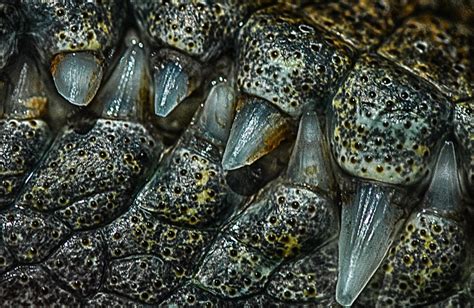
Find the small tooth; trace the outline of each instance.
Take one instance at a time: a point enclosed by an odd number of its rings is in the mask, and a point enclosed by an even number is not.
[[[163,117],[168,116],[189,94],[189,77],[183,66],[172,61],[167,62],[167,63],[160,65],[160,70],[154,71],[154,102],[156,115]]]
[[[295,183],[304,183],[318,187],[325,191],[332,191],[334,186],[334,182],[330,168],[328,164],[328,153],[324,135],[321,130],[318,118],[316,112],[308,112],[303,114],[300,122],[298,134],[288,166],[287,176]]]
[[[55,85],[59,94],[72,104],[80,106],[87,106],[92,100],[98,91],[103,75],[103,66],[100,60],[90,52],[79,52],[75,53],[60,54],[56,55],[52,62],[51,71]]]
[[[143,45],[135,40],[127,49],[121,58],[117,66],[108,80],[106,84],[99,94],[100,100],[106,102],[103,115],[107,117],[128,119],[140,116],[141,107],[148,102],[148,97],[146,94],[148,90],[149,80],[146,68],[147,64],[145,53],[143,49]]]
[[[445,142],[445,143],[441,150],[435,167],[432,180],[423,200],[423,207],[438,211],[442,213],[457,214],[460,212],[458,210],[462,205],[461,185],[458,176],[458,170],[455,150],[452,142]]]
[[[357,188],[357,192],[353,204],[343,204],[342,213],[342,223],[339,241],[339,272],[336,293],[336,299],[342,306],[351,306],[379,266],[392,242],[395,235],[400,226],[404,214],[403,210],[391,203],[392,193],[389,188],[370,183],[360,183]]]
[[[286,137],[290,130],[288,121],[281,113],[281,112],[262,99],[254,97],[245,97],[242,99],[247,100],[241,110],[237,111],[235,119],[233,123],[223,158],[223,167],[227,170],[233,170],[252,163],[268,153],[278,146],[282,140]]]
[[[236,99],[236,94],[234,88],[225,83],[219,83],[212,88],[207,98],[198,122],[199,127],[207,134],[211,137],[223,143],[227,141],[230,131],[231,125],[234,115],[234,107]]]

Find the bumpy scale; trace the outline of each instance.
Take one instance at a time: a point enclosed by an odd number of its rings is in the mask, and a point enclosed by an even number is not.
[[[327,164],[327,150],[316,114],[313,112],[303,115],[296,144],[285,177],[272,183],[258,195],[253,202],[225,227],[219,238],[212,246],[195,278],[195,282],[202,288],[214,294],[228,298],[235,298],[258,293],[262,288],[271,272],[283,261],[320,245],[337,236],[338,230],[337,214],[334,202],[332,174]]]
[[[19,13],[15,6],[7,3],[2,3],[0,6],[0,70],[2,70],[8,63],[10,59],[17,51],[17,45],[19,33],[22,29],[23,23],[22,17]]]
[[[435,303],[447,297],[462,288],[462,284],[465,279],[470,264],[466,264],[467,256],[472,250],[466,227],[466,220],[467,214],[465,205],[462,200],[457,164],[453,144],[447,141],[440,153],[430,186],[418,208],[405,223],[404,227],[390,249],[386,258],[366,289],[361,295],[360,304],[372,306],[376,304],[380,306],[403,305],[401,306],[423,305]]]
[[[146,2],[138,1],[131,1],[140,27],[152,44],[161,49],[152,55],[150,62],[152,68],[155,92],[154,98],[156,114],[162,117],[168,116],[189,94],[199,87],[204,75],[203,70],[231,44],[233,38],[241,23],[256,9],[273,1],[271,0],[243,1],[221,0],[203,1],[193,1],[174,0],[165,2],[159,1]]]
[[[457,103],[455,107],[454,124],[454,132],[461,162],[460,170],[461,176],[464,180],[461,184],[463,185],[463,195],[470,199],[472,204],[472,200],[474,197],[474,100],[469,100],[469,101]]]
[[[105,63],[109,61],[122,32],[122,27],[125,17],[125,5],[123,1],[98,1],[88,2],[78,1],[22,3],[20,6],[26,18],[27,29],[26,30],[39,52],[43,62],[49,65],[57,90],[66,100],[75,105],[84,106],[89,104],[97,93],[103,77]]]

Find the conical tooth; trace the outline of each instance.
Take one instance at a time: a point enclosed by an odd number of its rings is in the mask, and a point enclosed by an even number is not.
[[[334,181],[329,166],[327,145],[326,144],[324,135],[321,130],[318,118],[316,112],[308,112],[303,114],[300,123],[297,137],[288,166],[287,176],[295,183],[304,183],[321,188],[322,190],[331,191],[334,186]]]
[[[234,115],[234,110],[236,99],[235,89],[226,83],[219,83],[212,88],[207,98],[203,109],[198,121],[198,125],[205,133],[223,143],[227,141]]]
[[[69,102],[75,105],[82,106],[87,106],[92,100],[98,91],[103,75],[103,68],[102,61],[97,58],[93,53],[86,51],[63,54],[65,53],[57,54],[54,58],[51,67],[51,71],[56,88],[59,94],[65,98]]]
[[[129,119],[133,117],[139,117],[143,106],[148,101],[148,97],[149,78],[147,70],[147,64],[145,52],[143,48],[143,44],[136,40],[133,40],[125,52],[121,57],[119,62],[106,84],[99,94],[100,100],[106,102],[103,114],[105,117],[120,118],[125,118]]]
[[[244,97],[245,102],[243,107],[238,111],[234,120],[223,157],[223,167],[227,170],[233,170],[252,163],[269,152],[276,148],[289,132],[290,129],[288,121],[279,110],[269,104],[264,100],[254,97]]]
[[[454,146],[452,142],[447,141],[442,148],[435,167],[433,177],[429,187],[425,195],[422,207],[444,213],[450,213],[455,214],[462,204],[461,185],[458,176],[458,170]]]
[[[47,98],[44,91],[44,87],[40,73],[36,64],[34,61],[26,56],[21,56],[12,69],[14,72],[12,76],[14,87],[10,96],[5,105],[5,113],[10,116],[14,117],[18,119],[23,118],[33,118],[41,116],[45,110],[47,102]]]
[[[370,183],[359,183],[357,189],[356,195],[352,204],[343,204],[342,213],[342,223],[339,241],[339,272],[336,293],[336,299],[342,306],[351,306],[379,266],[392,242],[404,215],[403,210],[391,203],[392,193],[389,188]]]
[[[190,91],[189,86],[189,76],[181,64],[172,61],[166,63],[161,65],[159,70],[155,70],[153,78],[154,78],[154,102],[156,115],[163,117],[167,116],[188,96]]]

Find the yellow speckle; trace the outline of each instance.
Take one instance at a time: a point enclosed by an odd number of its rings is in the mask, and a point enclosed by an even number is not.
[[[284,258],[285,257],[288,257],[294,255],[294,250],[300,250],[301,246],[299,243],[297,238],[289,234],[285,236],[289,239],[285,242],[283,253]],[[283,240],[281,239],[283,236],[279,238],[281,242]]]

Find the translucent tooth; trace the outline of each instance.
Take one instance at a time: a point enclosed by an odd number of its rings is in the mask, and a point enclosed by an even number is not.
[[[443,213],[455,214],[462,204],[461,185],[458,176],[458,170],[455,151],[453,143],[448,141],[444,145],[439,155],[434,171],[433,177],[429,187],[425,195],[422,207],[427,208]]]
[[[342,223],[339,241],[339,272],[336,293],[336,299],[341,305],[346,306],[352,305],[379,266],[391,244],[396,233],[400,226],[404,213],[400,208],[391,203],[391,194],[390,189],[371,183],[360,183],[357,188],[357,192],[352,204],[343,204],[342,213]]]
[[[5,113],[8,115],[18,119],[33,118],[40,117],[45,110],[47,103],[47,99],[41,77],[36,63],[31,59],[26,56],[21,56],[12,69],[13,72],[12,77],[14,87],[10,97],[8,99],[5,106]]]
[[[147,70],[147,61],[145,53],[143,49],[143,44],[134,40],[121,57],[119,62],[106,84],[99,94],[100,100],[106,102],[103,114],[106,117],[129,119],[135,117],[139,117],[143,106],[148,102],[149,96],[149,76]]]
[[[326,191],[332,191],[334,182],[331,171],[329,167],[328,158],[326,153],[328,153],[324,135],[321,130],[318,118],[316,112],[307,112],[302,115],[300,122],[298,134],[288,166],[287,176],[295,183],[304,183],[321,188]]]
[[[233,123],[223,158],[223,167],[227,170],[233,170],[252,163],[269,152],[276,148],[289,132],[289,127],[287,119],[275,108],[262,99],[254,97],[244,97],[245,102],[243,107],[237,113]]]
[[[219,83],[212,88],[207,98],[203,109],[198,121],[199,127],[207,134],[213,138],[223,143],[227,141],[230,131],[231,125],[234,115],[234,109],[236,98],[235,89],[226,83]]]
[[[167,62],[167,63],[160,65],[160,69],[154,72],[154,102],[156,115],[163,117],[168,116],[189,94],[189,77],[183,66],[178,63],[171,61]]]
[[[98,91],[103,75],[103,66],[100,60],[90,52],[84,52],[71,53],[63,54],[59,54],[54,57],[51,67],[51,71],[55,85],[59,94],[65,98],[69,102],[75,105],[82,106],[87,106],[92,100]]]

